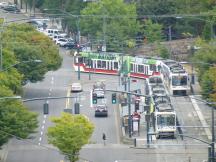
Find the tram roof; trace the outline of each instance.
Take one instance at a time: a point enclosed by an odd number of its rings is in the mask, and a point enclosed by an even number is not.
[[[156,109],[157,111],[161,112],[170,111],[168,112],[174,111],[172,105],[169,103],[161,103],[157,105],[156,104]]]
[[[183,66],[179,63],[175,61],[171,60],[163,60],[164,64],[169,68],[172,73],[186,73],[186,72]]]

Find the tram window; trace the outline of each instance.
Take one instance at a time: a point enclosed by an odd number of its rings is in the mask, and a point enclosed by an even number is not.
[[[118,62],[114,62],[114,69],[118,69]]]
[[[78,57],[78,63],[83,63],[83,57]]]
[[[140,73],[144,73],[144,66],[142,65],[138,65],[138,72]]]
[[[150,70],[152,71],[156,71],[156,65],[150,64]]]
[[[98,60],[97,63],[97,68],[101,68],[102,67],[101,62],[101,60]]]
[[[90,67],[91,65],[91,60],[89,59],[85,59],[85,62],[86,66]]]
[[[175,86],[182,86],[187,85],[187,76],[172,76],[172,85]]]
[[[102,68],[106,69],[106,61],[102,61]]]
[[[133,72],[134,71],[134,67],[133,66],[134,64],[130,64],[130,71]]]

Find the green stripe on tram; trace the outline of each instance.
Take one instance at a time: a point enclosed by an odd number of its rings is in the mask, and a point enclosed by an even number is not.
[[[119,54],[115,53],[111,54],[113,53],[99,53],[85,52],[80,52],[80,55],[83,57],[85,57],[93,59],[97,59],[112,60],[119,60],[120,59]]]

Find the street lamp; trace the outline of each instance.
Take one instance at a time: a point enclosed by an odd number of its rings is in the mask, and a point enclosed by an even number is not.
[[[36,59],[35,60],[31,60],[18,62],[5,68],[6,69],[1,68],[0,71],[1,72],[7,71],[9,69],[19,64],[24,63],[34,62],[35,63],[41,63],[42,61],[43,60]],[[1,66],[2,68],[2,65]]]
[[[0,100],[7,99],[21,99],[23,97],[19,96],[9,96],[7,97],[0,97]]]

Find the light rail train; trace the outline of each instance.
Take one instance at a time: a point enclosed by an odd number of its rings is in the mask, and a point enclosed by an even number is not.
[[[148,90],[146,94],[150,96],[150,105],[151,121],[153,124],[154,130],[157,138],[164,137],[175,137],[176,131],[176,113],[173,108],[171,104],[170,99],[168,95],[165,87],[160,76],[152,76],[146,79],[146,87]]]
[[[83,72],[100,73],[106,74],[119,75],[121,71],[126,73],[130,73],[130,77],[142,78],[144,79],[150,77],[148,76],[160,75],[160,66],[158,61],[154,59],[149,59],[144,57],[140,57],[124,56],[122,54],[118,53],[105,53],[79,52],[81,53],[75,55],[74,60],[74,65],[75,71],[81,70],[79,71]]]
[[[161,62],[161,75],[163,80],[171,95],[187,95],[189,92],[190,87],[189,86],[189,76],[185,69],[184,69],[182,65],[175,61],[171,60],[164,60],[162,61]]]

